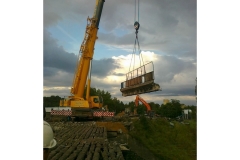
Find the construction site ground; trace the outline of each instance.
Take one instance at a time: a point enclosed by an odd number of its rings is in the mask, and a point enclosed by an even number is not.
[[[130,130],[134,128],[131,121],[131,118],[124,118],[124,115],[119,114],[118,116],[112,117],[99,118],[98,120],[67,121],[65,120],[63,121],[58,119],[48,118],[46,119],[50,124],[53,127],[55,138],[58,142],[56,147],[52,149],[50,154],[48,160],[136,160],[158,160],[151,152],[128,134]],[[134,119],[139,117],[133,117]]]

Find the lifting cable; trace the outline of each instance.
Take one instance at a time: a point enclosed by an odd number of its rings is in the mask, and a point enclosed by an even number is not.
[[[138,31],[140,27],[139,20],[139,0],[135,0],[135,11],[134,15],[135,13],[134,22],[134,27],[136,31],[135,32],[136,35],[135,40],[132,56],[130,65],[129,70],[130,73],[132,61],[133,61],[132,71],[134,71],[135,67],[135,61],[136,47],[136,43],[138,46],[137,50],[138,49],[139,56],[140,66],[142,66],[141,63],[142,61],[144,68],[144,73],[146,72],[145,69],[144,62],[142,56],[140,47],[138,37]],[[135,76],[133,75],[132,74],[130,78],[128,74],[127,79],[131,79]],[[137,21],[136,19],[136,14],[138,17]],[[142,73],[142,67],[141,69],[141,75]],[[133,73],[134,75],[134,72]]]

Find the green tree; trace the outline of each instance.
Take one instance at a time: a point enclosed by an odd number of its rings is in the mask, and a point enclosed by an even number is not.
[[[160,114],[160,105],[156,103],[152,102],[149,103],[149,104],[151,108],[151,110],[155,111],[156,114]]]
[[[141,104],[140,103],[137,107],[137,113],[140,115],[144,115],[145,114],[147,110],[145,106]]]
[[[107,91],[101,90],[94,88],[90,88],[90,95],[93,96],[100,96],[104,99],[103,100],[104,105],[108,105],[109,111],[113,111],[117,109],[118,112],[124,110],[124,106],[123,102],[121,102],[116,98],[112,98],[110,93]],[[58,107],[60,102],[61,97],[57,96],[52,96],[50,97],[43,97],[44,107]],[[83,97],[85,98],[86,96],[86,87],[84,93]]]
[[[46,107],[58,107],[60,102],[61,97],[57,96],[53,96],[53,95],[49,97],[43,97],[43,106]]]
[[[160,115],[165,117],[174,118],[182,114],[182,111],[180,101],[175,99],[171,99],[171,102],[164,105],[165,104],[162,104],[159,110]]]
[[[124,105],[125,108],[130,108],[130,112],[134,112],[135,104],[132,100],[130,103],[129,101],[129,103]]]

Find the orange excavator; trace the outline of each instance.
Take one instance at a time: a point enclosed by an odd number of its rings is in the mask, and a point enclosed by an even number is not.
[[[151,117],[154,115],[154,111],[150,109],[152,108],[150,106],[142,97],[141,98],[138,94],[135,99],[135,104],[134,115],[138,114],[137,113],[137,111],[136,111],[138,104],[139,106],[139,102],[140,100],[145,107],[146,107],[147,111],[147,115]]]

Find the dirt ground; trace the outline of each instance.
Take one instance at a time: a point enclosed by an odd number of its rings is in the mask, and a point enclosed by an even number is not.
[[[129,130],[128,128],[135,128],[131,126],[127,127],[126,127],[126,123],[122,122],[96,122],[97,127],[98,126],[105,126],[108,132],[108,140],[112,142],[124,145],[124,146],[130,150],[126,151],[123,151],[124,156],[126,160],[155,160],[159,159],[157,158],[145,147],[134,139],[128,134]],[[117,132],[114,134],[110,132],[115,132],[113,131]],[[118,131],[122,131],[121,133]]]
[[[123,122],[96,122],[97,127],[98,126],[102,126],[106,127],[107,131],[118,131],[116,132],[120,131],[121,133],[121,130],[124,134],[128,133],[128,130],[126,128],[122,123]]]
[[[77,156],[73,154],[78,152],[78,154],[82,153],[80,147],[84,143],[85,143],[81,148],[87,148],[88,146],[88,151],[85,151],[85,159],[90,153],[90,146],[95,146],[95,153],[97,148],[97,143],[101,144],[100,145],[100,159],[105,155],[101,155],[101,153],[104,153],[104,146],[108,145],[108,155],[110,152],[115,153],[115,157],[119,156],[119,149],[122,155],[125,160],[158,160],[151,152],[136,140],[132,138],[129,134],[129,132],[133,127],[130,119],[126,119],[121,116],[116,117],[112,118],[114,119],[110,118],[102,119],[98,121],[76,122],[67,122],[60,119],[60,122],[56,122],[59,121],[55,119],[54,121],[50,122],[54,129],[59,142],[59,146],[52,153],[50,160],[56,159],[63,156],[68,157],[76,157],[71,159],[75,160]],[[91,141],[97,138],[103,139],[98,142]],[[113,146],[116,148],[116,146],[119,146],[117,150],[115,149],[115,152],[111,151]],[[69,156],[66,155],[67,147],[69,150]],[[76,141],[80,141],[77,146]],[[89,144],[89,146],[85,145]],[[62,150],[66,150],[65,152]]]

